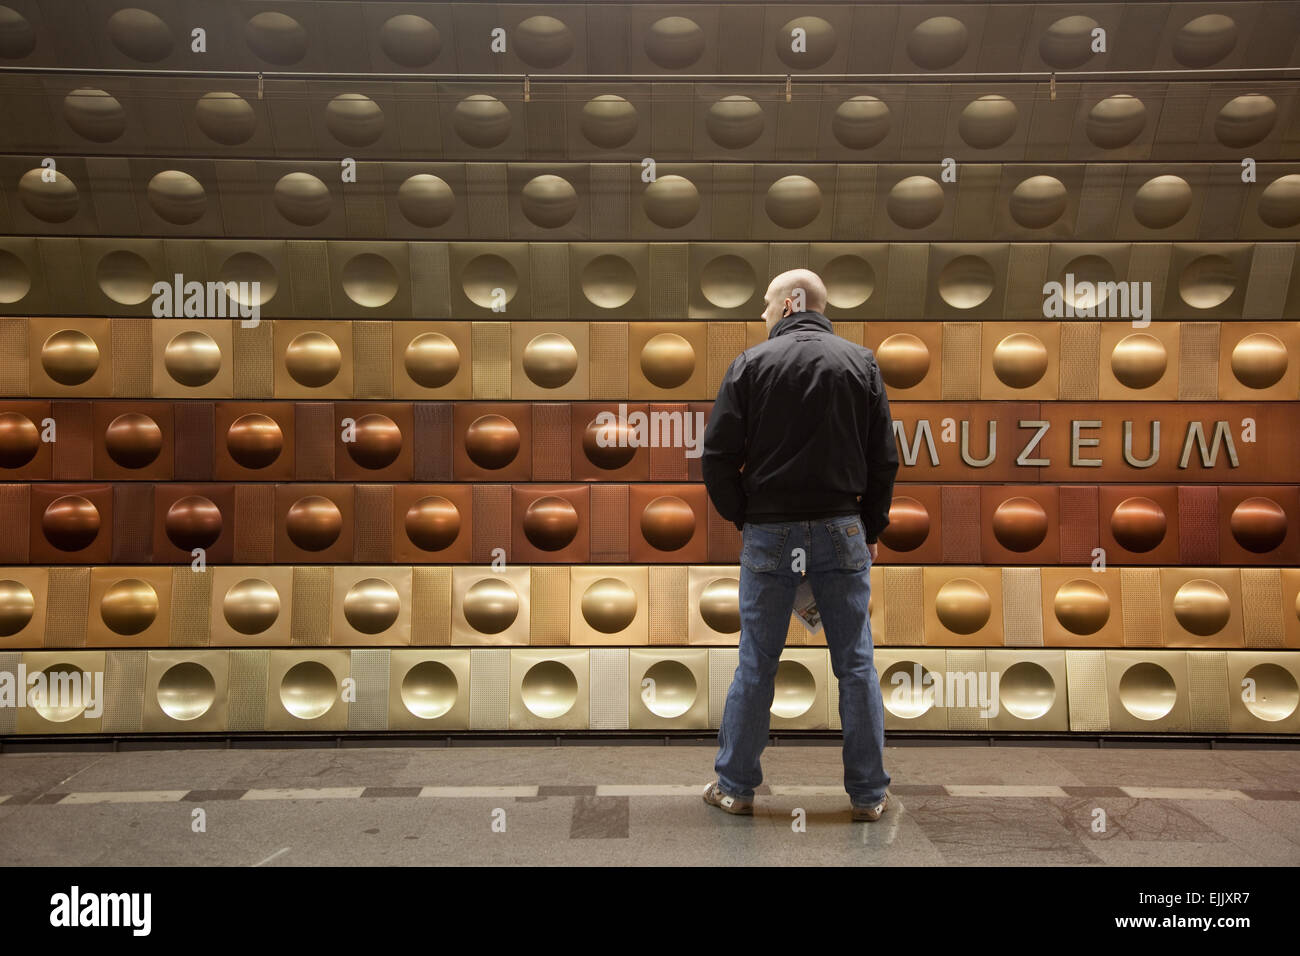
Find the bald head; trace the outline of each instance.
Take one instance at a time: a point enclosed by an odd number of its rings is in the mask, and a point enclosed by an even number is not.
[[[827,290],[819,276],[807,269],[796,269],[781,273],[772,280],[765,295],[765,309],[762,316],[770,333],[774,325],[785,315],[803,311],[824,312],[827,300]]]

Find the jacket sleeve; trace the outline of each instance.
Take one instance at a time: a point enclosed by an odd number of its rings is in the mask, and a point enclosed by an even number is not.
[[[867,487],[862,496],[861,511],[867,543],[874,543],[889,524],[889,514],[899,462],[889,403],[880,371],[874,357],[868,360],[870,381],[870,403],[866,418],[866,432],[863,437],[867,461]]]
[[[742,352],[728,367],[714,402],[704,437],[702,456],[702,476],[708,493],[721,517],[733,522],[738,529],[743,529],[746,501],[741,470],[746,458],[747,406],[742,379],[745,357]]]

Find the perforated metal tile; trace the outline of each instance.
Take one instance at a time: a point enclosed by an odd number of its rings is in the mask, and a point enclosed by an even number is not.
[[[100,729],[105,733],[128,733],[141,731],[147,658],[147,652],[132,650],[109,650],[105,656],[104,701],[103,717]]]
[[[590,697],[590,729],[595,730],[627,730],[629,725],[628,672],[629,651],[625,648],[593,648],[591,652]]]
[[[567,645],[570,639],[569,624],[569,598],[570,576],[568,566],[533,566],[530,570],[530,644],[550,646]]]
[[[171,585],[171,646],[203,647],[209,644],[210,617],[213,574],[211,568],[198,573],[190,566],[172,568]]]
[[[413,646],[448,646],[451,642],[452,575],[450,567],[428,567],[416,566],[413,570],[412,599],[413,605],[411,642]]]
[[[384,399],[393,397],[392,323],[385,321],[356,321],[352,327],[352,338],[354,353],[354,393],[358,399]]]
[[[229,729],[233,732],[263,730],[265,726],[268,671],[270,651],[263,649],[241,649],[230,651],[229,696]]]
[[[1041,572],[1039,568],[1006,567],[1002,572],[1003,610],[1003,644],[1009,647],[1043,647],[1043,629],[1041,595]]]
[[[1259,648],[1280,648],[1284,645],[1283,606],[1281,571],[1276,568],[1241,568],[1241,578],[1244,642],[1246,647]]]
[[[650,566],[649,571],[649,645],[684,645],[688,643],[689,603],[688,568],[682,566]]]
[[[388,729],[388,708],[390,661],[391,651],[385,648],[370,649],[352,649],[351,654],[351,676],[354,681],[356,700],[350,703],[348,710],[348,729],[354,731],[379,731]]]
[[[1066,650],[1069,729],[1074,732],[1093,732],[1109,730],[1109,717],[1107,696],[1105,651],[1097,650]]]
[[[272,323],[268,321],[261,321],[258,325],[250,328],[243,327],[242,323],[234,330],[232,363],[233,367],[233,389],[235,398],[267,398],[273,394],[274,357]]]
[[[118,318],[111,321],[112,375],[112,394],[116,397],[150,397],[152,390],[152,337],[150,320],[142,318]]]
[[[80,647],[85,645],[89,597],[90,568],[51,568],[49,572],[47,592],[46,625],[44,647]]]
[[[1124,646],[1159,647],[1163,642],[1160,601],[1159,568],[1121,568],[1120,574],[1123,615]]]
[[[614,323],[594,322],[590,328],[591,365],[590,370],[591,394],[594,399],[626,399],[629,387],[628,368],[628,323]]]
[[[330,643],[330,599],[333,575],[333,569],[329,567],[312,567],[298,566],[293,569],[293,592],[291,618],[291,645],[321,646]]]
[[[1228,682],[1227,651],[1194,650],[1187,653],[1188,681],[1192,731],[1202,733],[1225,732],[1229,729],[1229,707],[1228,694],[1233,691]]]
[[[558,403],[537,402],[532,404],[532,473],[534,481],[569,481],[572,476],[570,423],[572,405],[566,402]]]
[[[721,726],[726,701],[739,661],[739,648],[709,648],[709,709],[710,727],[717,728]]]
[[[470,691],[470,730],[508,730],[510,686],[510,650],[502,648],[476,649],[470,651],[471,670]]]
[[[234,551],[241,562],[256,563],[271,563],[274,559],[274,537],[275,531],[274,486],[269,484],[239,484],[235,489]]]
[[[14,651],[0,651],[0,674],[13,675],[12,679],[16,681],[21,660],[21,653]],[[0,707],[0,734],[15,734],[17,729],[17,715],[20,707],[14,706]],[[27,688],[17,688],[19,693],[25,693]]]
[[[510,395],[510,324],[506,322],[472,322],[471,335],[473,396],[477,399],[508,399]]]
[[[941,386],[942,396],[945,400],[979,399],[981,322],[944,322],[943,326]]]
[[[1058,395],[1061,400],[1086,401],[1098,399],[1100,371],[1099,364],[1100,336],[1100,322],[1066,322],[1061,324],[1060,357],[1059,372],[1060,382]]]
[[[923,644],[924,621],[923,576],[921,567],[900,567],[886,566],[884,570],[884,637],[878,642],[883,646],[919,646]]]
[[[1179,329],[1179,400],[1215,400],[1218,396],[1218,365],[1220,325],[1216,322],[1181,322]]]

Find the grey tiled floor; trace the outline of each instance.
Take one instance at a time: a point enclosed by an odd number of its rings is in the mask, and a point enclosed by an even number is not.
[[[817,864],[896,865],[1300,865],[1300,750],[1127,749],[1068,747],[894,747],[885,762],[894,779],[895,807],[876,825],[850,823],[838,746],[772,746],[763,757],[766,780],[753,818],[732,817],[704,805],[699,795],[712,776],[713,746],[702,745],[145,751],[0,755],[0,862],[22,865],[207,865],[650,864],[673,865]],[[1134,795],[1123,788],[1172,787],[1155,795]],[[196,808],[206,816],[206,833],[191,830]],[[976,792],[948,790],[972,785],[1007,789]],[[467,788],[524,787],[504,794]]]

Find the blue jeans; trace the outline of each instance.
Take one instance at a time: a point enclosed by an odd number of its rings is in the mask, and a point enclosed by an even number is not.
[[[833,671],[839,682],[845,788],[855,806],[874,806],[882,800],[891,779],[883,767],[884,729],[883,701],[873,657],[869,610],[871,561],[861,519],[851,514],[802,521],[744,524],[739,593],[741,625],[739,663],[729,690],[719,735],[719,751],[715,764],[719,786],[728,795],[750,798],[763,779],[760,756],[768,741],[776,675],[793,608],[795,592],[803,577],[794,567],[796,549],[803,549],[803,562],[821,617]]]

